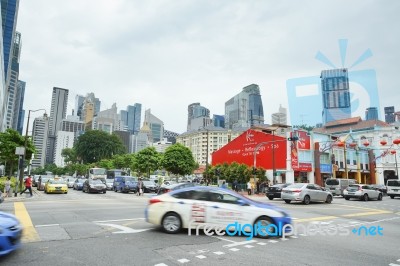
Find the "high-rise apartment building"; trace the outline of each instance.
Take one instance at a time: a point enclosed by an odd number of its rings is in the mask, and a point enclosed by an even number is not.
[[[365,116],[365,120],[378,120],[378,111],[377,107],[370,107],[366,109]]]
[[[187,131],[193,130],[197,130],[200,128],[210,125],[213,122],[210,118],[210,110],[200,105],[200,103],[193,103],[188,106],[188,118]]]
[[[344,69],[339,69],[325,70],[321,72],[321,84],[323,99],[323,110],[322,114],[323,118],[323,124],[333,121],[349,118],[351,117],[351,107],[349,85],[348,73],[347,69],[343,68]]]
[[[127,131],[127,129],[119,114],[117,112],[117,107],[115,102],[110,109],[104,110],[98,113],[97,117],[94,117],[91,130],[92,129],[101,130],[110,133],[110,134],[115,131]]]
[[[390,124],[395,122],[395,110],[394,106],[390,106],[388,107],[384,107],[385,118],[385,122]]]
[[[79,117],[81,119],[82,119],[81,114],[83,106],[83,103],[85,99],[85,97],[81,95],[76,95],[75,98],[75,102],[74,111],[73,115],[75,115]]]
[[[49,118],[46,116],[44,116],[39,118],[35,118],[33,124],[32,138],[34,146],[35,146],[36,152],[33,157],[32,162],[32,168],[44,167],[46,163],[47,141],[49,129]]]
[[[51,107],[49,122],[49,130],[47,142],[46,163],[53,163],[55,146],[56,134],[60,129],[62,120],[66,118],[68,98],[69,91],[66,89],[55,87],[54,86],[52,94]]]
[[[287,123],[287,109],[282,107],[280,104],[279,111],[277,113],[273,113],[271,116],[271,120],[272,124],[281,125],[286,125]]]
[[[158,118],[152,114],[151,113],[151,109],[147,109],[145,112],[145,118],[144,120],[150,129],[152,134],[152,142],[157,142],[163,139],[164,129],[164,125],[163,121]]]
[[[253,125],[264,124],[264,117],[263,106],[259,86],[255,84],[251,84],[251,85],[244,87],[241,92],[233,97],[225,103],[225,127],[229,129],[236,128],[247,128]]]
[[[75,136],[74,132],[63,131],[59,130],[56,134],[53,163],[58,167],[63,167],[66,165],[64,159],[62,155],[62,150],[68,148],[73,148],[73,145],[75,140]]]
[[[220,127],[225,128],[225,117],[222,115],[218,115],[214,114],[213,117],[213,125],[216,127]]]
[[[19,73],[19,65],[21,45],[21,34],[16,31],[14,41],[12,48],[11,59],[11,65],[9,69],[10,72],[8,84],[8,91],[7,110],[6,119],[7,127],[10,128],[17,129],[19,110],[20,110],[19,106],[21,101],[19,89],[18,85]]]
[[[25,111],[23,108],[25,92],[25,88],[26,84],[24,81],[18,80],[17,90],[16,99],[14,107],[13,128],[15,128],[22,136],[23,132]]]

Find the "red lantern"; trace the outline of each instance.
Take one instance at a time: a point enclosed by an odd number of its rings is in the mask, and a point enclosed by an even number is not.
[[[380,144],[384,146],[385,144],[386,146],[387,142],[386,140],[382,140],[381,139]]]
[[[345,143],[341,141],[337,143],[337,146],[342,147],[344,147]]]
[[[398,145],[400,144],[400,139],[398,138],[393,140],[393,144]]]
[[[363,142],[363,145],[366,147],[368,147],[370,143],[368,141],[364,141],[366,142]]]
[[[357,146],[357,145],[358,144],[353,142],[348,145],[353,148]]]
[[[389,151],[392,153],[390,154],[396,154],[396,151],[394,150]]]

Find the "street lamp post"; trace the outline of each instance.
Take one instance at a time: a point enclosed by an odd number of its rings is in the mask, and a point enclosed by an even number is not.
[[[19,184],[20,191],[22,191],[22,185],[24,173],[24,166],[23,162],[24,162],[26,157],[26,153],[28,141],[28,133],[30,117],[31,112],[43,111],[45,112],[44,114],[45,118],[47,116],[46,111],[45,109],[38,109],[36,110],[29,110],[28,113],[26,129],[25,136],[24,148],[25,150],[23,155],[22,156],[22,167],[20,167],[20,171]]]

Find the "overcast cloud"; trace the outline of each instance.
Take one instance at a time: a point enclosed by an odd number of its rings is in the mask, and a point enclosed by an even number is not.
[[[37,0],[32,1],[20,1],[17,29],[22,35],[22,47],[20,65],[20,80],[27,81],[24,110],[44,108],[50,112],[51,93],[54,86],[69,89],[68,115],[74,107],[76,94],[85,95],[92,91],[101,101],[101,110],[107,109],[117,102],[118,111],[137,102],[143,104],[143,110],[151,108],[153,114],[164,121],[165,128],[180,133],[186,130],[188,104],[199,102],[210,110],[211,114],[224,114],[224,103],[242,90],[244,86],[254,83],[260,85],[266,123],[270,123],[271,114],[278,111],[279,104],[289,108],[285,82],[289,79],[320,75],[321,70],[331,68],[314,58],[319,50],[338,67],[342,67],[338,45],[338,39],[348,39],[347,57],[344,66],[349,67],[365,50],[370,49],[374,55],[351,70],[375,69],[380,98],[380,112],[383,120],[383,107],[393,105],[400,109],[399,78],[400,40],[399,35],[400,21],[399,17],[400,1],[218,1],[158,0],[154,1],[114,0]],[[295,110],[299,114],[304,113],[303,119],[307,124],[307,110]]]

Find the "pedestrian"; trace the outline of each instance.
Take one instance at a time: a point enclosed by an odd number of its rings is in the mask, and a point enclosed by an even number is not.
[[[143,195],[143,182],[141,178],[140,177],[137,185],[137,195],[139,196]]]
[[[32,187],[31,189],[32,184],[32,180],[31,175],[27,175],[29,176],[25,179],[25,189],[21,192],[20,193],[21,196],[23,192],[24,194],[26,190],[29,190],[30,194],[30,198],[31,197],[33,196],[32,191]]]
[[[221,186],[221,188],[222,188],[226,189],[227,187],[226,183],[224,180]]]
[[[7,179],[5,183],[5,189],[4,194],[5,192],[5,197],[8,197],[10,193],[11,188],[11,184],[10,177],[7,177]]]
[[[238,181],[235,179],[233,183],[233,190],[237,192],[238,192]]]
[[[248,195],[251,195],[252,185],[250,181],[248,181],[247,186]]]

